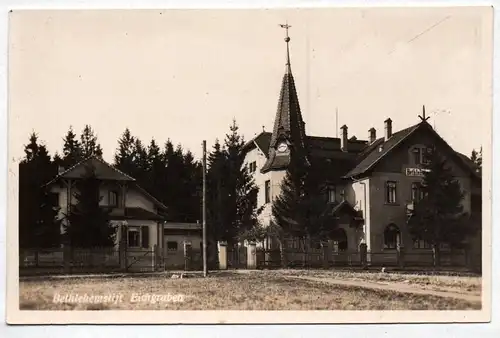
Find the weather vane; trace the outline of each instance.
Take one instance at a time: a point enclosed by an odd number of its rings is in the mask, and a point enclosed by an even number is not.
[[[425,105],[423,105],[423,110],[422,115],[418,115],[418,116],[422,121],[423,122],[427,121],[430,117],[426,116],[428,117],[426,117]]]
[[[287,42],[291,41],[290,40],[288,33],[288,29],[292,27],[286,23],[284,24],[280,24],[280,27],[285,29],[286,33],[285,41]]]

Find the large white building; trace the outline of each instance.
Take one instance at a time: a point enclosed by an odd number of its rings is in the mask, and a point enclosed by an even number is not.
[[[287,36],[287,58],[272,132],[262,132],[245,145],[245,162],[259,187],[258,206],[265,206],[260,219],[263,225],[269,225],[272,219],[271,210],[272,201],[281,193],[281,185],[292,154],[322,170],[327,197],[325,211],[340,218],[342,224],[334,237],[337,247],[341,250],[358,250],[360,242],[365,242],[370,252],[389,252],[399,245],[410,251],[420,252],[431,249],[427,243],[411,237],[407,228],[408,214],[414,202],[421,198],[421,190],[423,154],[430,145],[436,146],[438,151],[445,155],[455,175],[459,180],[465,193],[463,204],[465,211],[473,214],[476,222],[481,221],[481,178],[471,160],[451,148],[430,125],[425,117],[425,109],[416,124],[400,130],[394,130],[392,119],[381,117],[383,132],[379,136],[374,126],[367,126],[368,138],[362,141],[348,134],[348,126],[341,126],[340,138],[307,136],[292,72],[288,48],[290,40]],[[266,246],[272,246],[270,239]],[[481,245],[475,245],[479,251]]]

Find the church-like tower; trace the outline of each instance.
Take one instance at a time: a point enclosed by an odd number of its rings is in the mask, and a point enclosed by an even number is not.
[[[290,163],[292,155],[296,159],[303,161],[307,165],[309,164],[307,142],[305,131],[305,124],[303,120],[294,80],[291,69],[289,47],[290,38],[288,35],[289,24],[281,25],[286,31],[286,35],[285,39],[286,45],[286,67],[282,82],[277,110],[269,148],[269,155],[266,162],[260,171],[264,173],[275,170],[283,170],[287,168]]]

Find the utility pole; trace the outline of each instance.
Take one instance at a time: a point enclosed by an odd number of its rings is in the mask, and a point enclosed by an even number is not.
[[[339,132],[338,123],[338,109],[336,106],[336,136],[338,139],[338,130]]]
[[[206,140],[204,140],[202,145],[203,147],[203,159],[202,163],[203,171],[203,185],[202,208],[202,218],[203,248],[203,273],[206,278],[208,274],[207,257],[207,244],[206,221]]]

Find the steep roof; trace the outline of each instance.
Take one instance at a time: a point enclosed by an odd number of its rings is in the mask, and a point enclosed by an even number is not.
[[[261,170],[262,171],[285,169],[290,162],[290,154],[286,156],[277,156],[276,151],[276,147],[279,141],[284,141],[290,144],[293,148],[293,156],[303,159],[308,164],[305,128],[305,124],[302,118],[301,110],[293,76],[291,69],[289,53],[289,43],[290,39],[287,35],[285,39],[287,47],[287,58],[285,74],[283,75],[278,103],[274,122],[274,126],[270,141],[268,155],[266,162]]]
[[[135,181],[134,178],[119,170],[110,165],[102,159],[95,156],[91,156],[79,162],[60,173],[52,180],[46,184],[50,184],[61,178],[81,178],[85,171],[85,165],[90,165],[96,170],[96,174],[98,178],[107,180],[126,181]]]
[[[243,152],[247,152],[252,149],[256,147],[263,152],[266,157],[268,157],[270,142],[272,134],[273,133],[267,132],[261,132],[260,134],[256,136],[245,144],[242,150]]]
[[[396,146],[402,141],[408,137],[420,125],[418,124],[399,131],[393,134],[388,140],[384,142],[384,138],[380,138],[375,141],[360,153],[358,158],[358,162],[356,166],[344,176],[348,177],[352,177],[363,173],[369,169],[377,163]]]
[[[393,150],[405,140],[418,130],[425,128],[432,133],[444,145],[457,160],[457,163],[462,166],[465,170],[470,172],[474,177],[478,178],[479,176],[474,166],[466,156],[455,151],[452,148],[427,122],[424,121],[417,124],[396,132],[386,141],[382,138],[380,138],[375,141],[359,154],[357,165],[344,176],[346,178],[360,175],[371,169]]]
[[[45,184],[50,185],[58,181],[63,178],[72,179],[80,179],[85,173],[85,165],[92,165],[95,169],[97,178],[104,180],[121,181],[129,182],[130,185],[134,187],[147,197],[160,209],[166,211],[167,207],[143,188],[136,182],[136,179],[119,170],[102,159],[96,156],[92,156],[77,163],[71,167],[55,176],[52,180]]]

